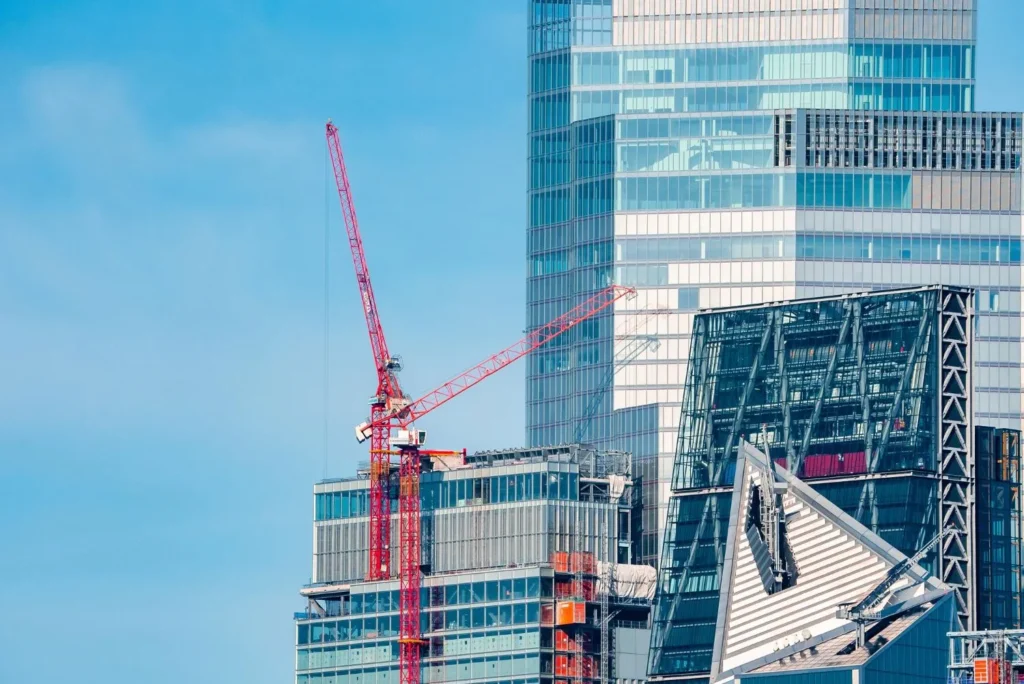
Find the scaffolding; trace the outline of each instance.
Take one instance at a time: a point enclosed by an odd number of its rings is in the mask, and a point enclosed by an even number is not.
[[[557,681],[572,681],[579,684],[599,679],[597,660],[594,656],[595,630],[599,627],[594,610],[594,602],[598,599],[597,563],[593,554],[578,550],[570,552],[555,552],[552,557],[552,567],[554,571],[555,614],[554,663],[554,675]],[[578,541],[581,535],[577,535],[576,549],[582,548]]]
[[[955,632],[950,634],[949,684],[1016,684],[1024,674],[1024,630],[1002,630],[1000,631],[979,631]]]
[[[539,462],[562,462],[578,464],[581,477],[594,478],[604,478],[611,474],[631,476],[633,471],[633,457],[629,452],[595,448],[585,444],[565,444],[560,445],[481,451],[466,455],[465,462],[467,466],[492,466]]]

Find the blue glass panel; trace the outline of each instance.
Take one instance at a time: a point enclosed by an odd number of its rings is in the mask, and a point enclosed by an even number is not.
[[[947,681],[947,664],[949,649],[949,643],[946,633],[957,629],[954,622],[953,595],[941,600],[911,626],[870,658],[864,668],[864,681],[875,681],[895,684],[908,681],[943,684]]]
[[[969,264],[1021,264],[1021,241],[978,237],[961,237],[957,238],[862,234],[858,235],[810,234],[796,234],[796,253],[799,258],[808,259],[863,261],[908,261],[930,263]]]

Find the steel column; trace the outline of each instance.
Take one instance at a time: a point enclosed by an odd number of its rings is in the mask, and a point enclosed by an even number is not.
[[[972,344],[974,318],[973,291],[945,289],[940,292],[939,311],[939,383],[938,406],[940,427],[938,468],[939,482],[939,523],[943,529],[953,530],[941,546],[939,556],[939,578],[956,591],[958,613],[965,629],[973,629],[976,623],[975,606],[974,563],[975,545],[974,530],[975,480],[974,437],[971,372],[973,359]]]
[[[812,414],[804,433],[799,453],[789,469],[796,477],[803,477],[800,471],[804,459],[806,458],[813,432],[818,422],[826,395],[830,392],[832,383],[838,363],[840,352],[851,326],[852,316],[852,309],[848,308],[844,316],[843,322],[828,365],[824,379],[814,406]]]

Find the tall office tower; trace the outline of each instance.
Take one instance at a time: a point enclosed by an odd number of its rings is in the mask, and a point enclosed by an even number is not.
[[[1021,532],[1019,432],[975,427],[972,361],[975,353],[973,292],[965,288],[925,287],[724,308],[696,315],[664,553],[661,564],[651,649],[651,677],[663,679],[706,678],[712,667],[718,619],[729,598],[722,590],[739,443],[749,441],[848,515],[909,557],[943,533],[947,534],[920,562],[953,591],[961,625],[986,629],[1019,624],[1021,596],[1019,577]],[[790,565],[814,562],[796,553]],[[752,603],[733,608],[749,618]],[[839,561],[833,571],[841,576],[850,569]],[[818,540],[826,548],[837,540]],[[798,611],[788,614],[800,625]]]
[[[635,500],[629,455],[566,446],[541,449],[482,452],[460,459],[435,459],[421,478],[422,546],[421,632],[424,640],[419,680],[426,684],[488,681],[503,684],[553,684],[556,678],[582,683],[642,680],[646,672],[649,614],[655,579],[652,568],[632,565]],[[296,616],[296,684],[397,684],[399,680],[399,579],[366,582],[368,479],[364,476],[326,481],[314,485],[312,582],[300,590],[308,606]],[[392,567],[398,567],[396,547]]]
[[[531,445],[586,441],[636,453],[646,503],[641,559],[656,564],[667,505],[694,313],[699,308],[738,305],[895,286],[940,283],[975,287],[979,291],[975,408],[980,422],[999,427],[1021,428],[1021,115],[975,112],[976,0],[531,0],[529,20],[529,195],[527,324],[534,328],[611,281],[638,287],[638,296],[532,356],[527,371],[527,438]]]

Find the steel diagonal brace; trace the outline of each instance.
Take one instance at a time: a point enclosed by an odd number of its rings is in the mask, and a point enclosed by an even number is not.
[[[926,308],[923,308],[918,330],[908,355],[904,371],[902,375],[893,401],[889,409],[877,450],[869,456],[867,467],[867,473],[875,473],[886,451],[891,433],[893,423],[911,377],[924,341],[930,330],[930,317]],[[873,493],[874,481],[868,480],[862,490],[855,518],[859,521],[861,517],[868,498],[869,491]],[[871,426],[865,426],[869,430]]]
[[[764,359],[773,330],[772,322],[766,322],[757,354],[752,364],[740,403],[726,442],[722,458],[715,463],[714,475],[711,481],[712,486],[717,486],[725,465],[730,459],[733,446],[741,428],[747,405],[756,383],[759,371]],[[775,312],[774,316],[779,316],[781,312]]]
[[[672,597],[667,617],[665,618],[661,644],[654,662],[654,667],[652,671],[656,671],[664,650],[664,644],[665,636],[672,627],[672,623],[681,601],[681,597],[696,556],[700,540],[707,526],[709,518],[712,518],[717,511],[717,493],[711,493],[705,501],[698,529],[690,546],[687,558],[680,577],[677,588]]]
[[[711,486],[716,486],[719,482],[725,463],[729,460],[732,447],[741,426],[746,406],[755,385],[758,373],[772,336],[773,326],[771,321],[766,323],[757,354],[754,359],[739,407],[723,452],[723,457],[713,464],[708,464],[712,469]],[[709,523],[717,514],[717,495],[712,493],[705,501],[698,527],[690,545],[677,590],[672,598],[666,621],[669,629],[681,599],[681,594],[690,573],[702,537]],[[657,659],[661,657],[663,647],[658,652]],[[709,453],[710,459],[714,460],[714,453]],[[775,316],[781,316],[781,312],[775,312]],[[711,451],[711,442],[709,438],[709,452]],[[659,661],[655,660],[655,669]]]
[[[754,388],[760,367],[766,353],[773,329],[772,321],[767,321],[757,353],[753,362],[744,391],[743,396],[727,440],[723,458],[713,465],[709,464],[712,469],[711,487],[717,485],[741,425],[746,404]],[[672,598],[665,624],[667,624],[666,633],[671,627],[671,623],[681,601],[681,594],[692,568],[701,539],[710,521],[717,517],[717,493],[711,493],[705,501],[698,528],[691,542],[686,561],[683,567],[677,590]],[[656,670],[664,649],[663,645],[657,652],[654,666]],[[711,442],[709,434],[708,448],[711,452]],[[715,459],[713,453],[709,453],[711,460]],[[781,312],[776,312],[774,316],[781,316]],[[681,452],[677,449],[677,458]]]
[[[797,477],[801,477],[800,471],[803,462],[807,455],[814,429],[818,422],[826,395],[830,392],[842,347],[850,330],[853,317],[853,308],[847,307],[837,341],[828,365],[825,377],[821,387],[809,422],[806,427],[800,449],[790,471]]]

